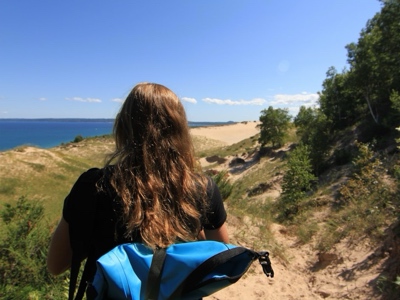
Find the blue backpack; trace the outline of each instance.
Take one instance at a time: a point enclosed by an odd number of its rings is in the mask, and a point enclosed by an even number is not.
[[[258,259],[266,276],[274,276],[270,261],[268,252],[256,252],[246,248],[214,241],[197,241],[174,244],[165,249],[158,249],[154,252],[149,248],[139,243],[131,243],[119,245],[105,254],[97,260],[97,270],[93,282],[87,287],[87,299],[132,299],[136,300],[197,299],[207,296],[238,281],[248,269],[254,260]]]
[[[270,261],[268,252],[258,252],[245,248],[214,241],[199,241],[174,244],[165,249],[158,249],[154,251],[140,243],[131,243],[119,245],[105,254],[95,261],[93,234],[93,225],[95,221],[96,201],[82,201],[78,207],[86,217],[75,220],[74,225],[69,227],[72,255],[68,300],[81,300],[86,292],[87,299],[133,299],[137,300],[198,299],[206,296],[234,283],[241,278],[253,262],[258,259],[266,275],[271,277],[275,276]],[[83,257],[88,257],[82,272],[80,268]],[[86,283],[95,271],[93,282]],[[80,282],[75,296],[78,277],[80,277]],[[94,175],[97,181],[103,174]],[[92,269],[96,266],[96,270]]]

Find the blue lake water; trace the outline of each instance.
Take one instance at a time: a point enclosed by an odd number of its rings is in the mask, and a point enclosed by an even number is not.
[[[49,148],[57,146],[61,144],[73,141],[76,136],[89,137],[111,134],[114,120],[110,119],[0,119],[0,151],[5,151],[23,145],[30,145],[45,148]],[[228,124],[225,122],[189,122],[189,127],[210,126],[224,124]]]

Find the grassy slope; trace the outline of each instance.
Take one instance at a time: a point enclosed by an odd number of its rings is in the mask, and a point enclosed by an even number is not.
[[[50,149],[43,149],[28,147],[21,147],[8,151],[0,153],[0,176],[1,180],[0,193],[0,203],[4,203],[17,200],[20,196],[25,196],[29,199],[34,199],[43,202],[49,217],[52,220],[59,217],[61,212],[63,200],[69,191],[75,181],[82,172],[92,167],[101,167],[105,160],[106,154],[110,152],[113,147],[113,144],[110,138],[102,137],[97,138],[87,139],[79,143],[73,143]]]
[[[107,154],[111,152],[114,146],[112,139],[108,137],[97,137],[84,140],[78,143],[72,143],[50,149],[44,149],[22,146],[12,150],[0,152],[0,203],[5,203],[17,200],[20,196],[25,196],[29,199],[34,199],[43,202],[49,217],[53,219],[59,216],[64,198],[80,174],[91,167],[100,167],[104,164]],[[199,157],[218,155],[222,157],[235,155],[253,151],[257,138],[255,136],[227,147],[213,140],[208,141],[203,137],[194,137],[194,144]],[[238,180],[235,186],[233,201],[238,201],[245,192],[247,187],[266,180],[269,171],[259,167],[250,170],[244,180]],[[271,163],[271,168],[275,171],[278,161]]]
[[[107,154],[111,152],[114,146],[112,139],[109,137],[97,137],[95,138],[85,139],[78,143],[71,143],[50,149],[43,149],[23,146],[4,152],[0,152],[0,177],[1,181],[0,190],[0,203],[5,203],[17,200],[20,196],[25,196],[29,199],[34,199],[43,202],[50,219],[58,218],[62,207],[62,202],[72,186],[80,174],[89,168],[103,166],[106,159]],[[211,140],[207,141],[204,137],[194,137],[194,144],[199,156],[204,156],[216,154],[225,156],[248,151],[254,143],[255,138],[249,139],[227,147],[222,147],[223,143]]]

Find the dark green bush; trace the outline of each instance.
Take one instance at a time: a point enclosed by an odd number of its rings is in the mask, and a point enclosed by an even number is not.
[[[78,135],[74,138],[73,143],[77,143],[82,141],[84,138],[80,135]]]

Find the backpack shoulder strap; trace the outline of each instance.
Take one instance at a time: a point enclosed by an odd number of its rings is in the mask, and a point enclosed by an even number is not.
[[[94,196],[94,186],[88,189],[86,185],[93,185],[103,175],[100,169],[91,169],[84,173],[83,173],[75,184],[68,197],[75,197],[74,193],[85,199],[73,206],[75,213],[83,216],[74,218],[72,227],[70,224],[70,239],[72,251],[72,257],[70,274],[69,293],[68,300],[73,300],[76,288],[77,281],[82,259],[83,257],[87,256],[86,262],[75,299],[78,300],[82,299],[84,295],[88,278],[90,266],[93,262],[94,258],[94,245],[90,237],[93,236],[96,208],[96,200]],[[83,190],[85,191],[83,195],[78,193]]]
[[[147,281],[146,292],[146,299],[151,300],[157,300],[159,295],[160,286],[161,282],[162,272],[166,256],[166,248],[160,248],[155,250],[153,255],[152,262],[150,267]]]

